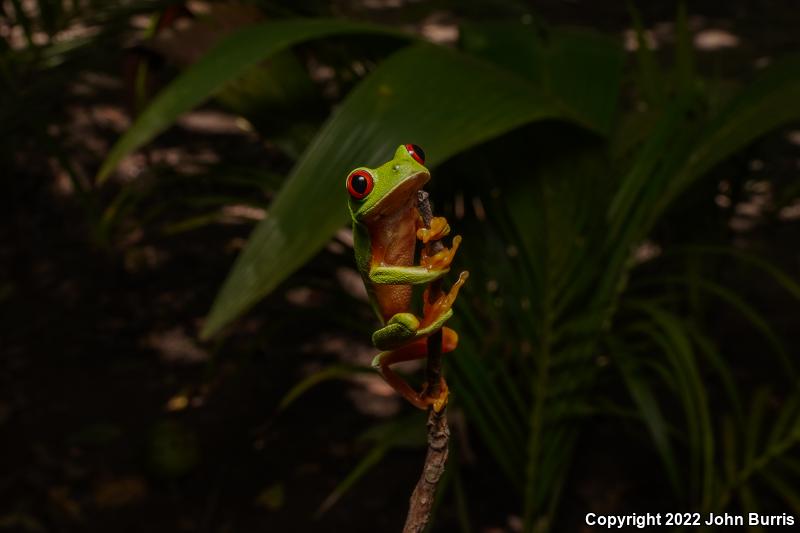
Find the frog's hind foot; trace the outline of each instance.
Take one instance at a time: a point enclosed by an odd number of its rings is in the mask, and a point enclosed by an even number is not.
[[[426,404],[426,406],[432,406],[436,413],[440,413],[445,406],[447,405],[449,397],[449,388],[443,376],[440,380],[439,393],[436,395],[431,394],[428,390],[429,389],[427,381],[423,386],[419,396],[422,402]]]
[[[446,294],[443,294],[432,302],[429,302],[429,288],[425,290],[424,301],[424,317],[422,321],[421,327],[426,328],[434,324],[442,322],[442,318],[447,319],[452,316],[452,312],[451,308],[457,297],[459,291],[469,277],[468,271],[462,271],[457,280]]]
[[[391,365],[398,363],[426,358],[428,354],[428,338],[424,337],[391,351],[385,351],[377,355],[373,360],[372,365],[392,388],[417,408],[425,410],[431,405],[437,413],[447,404],[448,394],[448,386],[442,377],[439,394],[435,396],[429,393],[425,385],[420,392],[415,391],[407,382],[392,370]],[[441,349],[443,354],[453,351],[457,345],[458,336],[452,329],[444,327],[442,331],[442,345]]]
[[[461,236],[457,235],[452,239],[452,246],[449,248],[445,248],[438,252],[429,256],[424,250],[420,260],[420,265],[430,270],[447,270],[452,262],[461,242]]]

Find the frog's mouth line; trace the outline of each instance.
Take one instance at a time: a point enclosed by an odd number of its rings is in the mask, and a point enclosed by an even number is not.
[[[421,189],[430,178],[429,172],[420,171],[408,177],[392,189],[378,202],[363,214],[366,218],[371,219],[380,218],[397,212],[407,205],[410,204],[415,206],[417,199],[417,191]]]

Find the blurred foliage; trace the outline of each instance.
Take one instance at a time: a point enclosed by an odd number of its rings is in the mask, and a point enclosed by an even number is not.
[[[174,420],[164,420],[157,423],[153,429],[150,439],[150,449],[149,458],[154,471],[158,474],[165,477],[177,477],[187,474],[196,464],[199,460],[199,446],[196,435],[188,428]]]
[[[462,343],[448,362],[453,399],[509,484],[508,510],[521,510],[525,531],[546,531],[559,522],[563,496],[585,427],[600,416],[624,438],[639,439],[658,458],[675,508],[702,511],[769,508],[778,500],[798,513],[800,398],[796,359],[752,296],[737,290],[742,279],[754,279],[779,291],[795,306],[800,295],[796,272],[786,274],[756,253],[730,244],[730,235],[707,220],[719,179],[716,169],[766,133],[800,119],[800,58],[777,60],[730,96],[696,72],[685,7],[677,9],[675,54],[668,69],[648,46],[640,16],[630,10],[637,38],[636,60],[630,64],[616,39],[585,30],[553,28],[532,17],[497,21],[465,20],[455,48],[432,44],[388,26],[296,15],[328,14],[313,4],[292,10],[260,2],[266,21],[231,31],[155,95],[110,152],[95,179],[72,172],[63,148],[47,129],[47,106],[32,114],[41,89],[90,65],[91,52],[126,25],[135,12],[163,18],[165,3],[134,2],[122,8],[90,6],[84,11],[59,11],[60,2],[41,2],[35,18],[12,2],[14,20],[25,36],[23,46],[0,40],[5,100],[0,111],[4,131],[24,131],[65,168],[84,202],[97,242],[109,242],[128,214],[158,219],[171,205],[183,205],[192,215],[163,225],[166,232],[187,231],[219,220],[219,208],[235,202],[267,210],[220,290],[203,335],[217,334],[318,252],[346,220],[342,178],[351,167],[380,163],[403,141],[423,145],[435,170],[433,196],[465,239],[459,264],[472,271],[455,319]],[[244,116],[260,136],[275,143],[291,169],[286,175],[222,162],[190,178],[156,167],[152,179],[123,185],[110,201],[105,191],[118,163],[171,126],[181,114],[208,100]],[[419,416],[395,421],[364,437],[374,448],[320,507],[323,512],[392,448],[422,444],[407,428],[421,425]],[[153,432],[153,462],[168,475],[181,475],[197,457],[195,438],[178,426],[164,425]],[[763,341],[753,361],[733,361],[714,319],[720,308],[738,315]],[[319,382],[363,370],[337,366],[309,378],[289,392],[282,408]],[[456,467],[449,483],[464,524],[469,524],[468,494]],[[338,96],[323,96],[312,67],[332,69]],[[89,36],[60,41],[58,31],[76,22],[101,28]],[[775,193],[787,203],[800,190],[794,182]],[[279,507],[283,495],[269,488],[263,505]],[[10,157],[20,148],[13,138],[1,145]],[[138,102],[151,98],[143,88]]]

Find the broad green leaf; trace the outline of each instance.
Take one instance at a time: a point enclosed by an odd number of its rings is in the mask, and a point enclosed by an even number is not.
[[[574,112],[594,128],[603,133],[609,133],[615,122],[622,72],[625,56],[621,46],[614,40],[604,35],[586,31],[570,30],[558,30],[550,36],[548,51],[548,68],[549,82],[547,86],[549,93],[557,97]]]
[[[465,51],[478,56],[534,82],[542,87],[546,94],[570,109],[594,130],[607,135],[615,122],[622,72],[625,56],[621,46],[615,39],[592,31],[572,29],[552,29],[545,31],[533,24],[491,21],[487,22],[471,22],[461,26],[461,45]]]
[[[272,139],[277,133],[281,133],[295,124],[305,122],[313,112],[322,110],[321,100],[305,66],[290,50],[272,55],[269,60],[247,69],[246,72],[225,84],[215,95],[215,100],[221,103],[232,112],[245,117],[264,137]]]
[[[541,37],[541,28],[537,25],[514,21],[466,21],[460,25],[459,44],[464,51],[488,61],[540,85],[545,85],[546,76],[545,46]]]
[[[198,62],[187,69],[159,94],[112,149],[98,172],[97,181],[103,182],[124,156],[146,143],[173,123],[180,115],[206,100],[227,83],[241,75],[250,67],[280,51],[302,42],[338,34],[382,34],[410,39],[411,37],[391,29],[370,24],[330,19],[298,19],[262,23],[244,28],[224,39]]]
[[[426,149],[429,166],[434,166],[459,152],[531,121],[559,118],[576,119],[560,106],[544,96],[536,86],[482,61],[442,48],[429,45],[418,45],[398,52],[382,64],[353,90],[322,129],[294,168],[272,205],[268,216],[255,229],[218,295],[202,334],[206,339],[256,302],[315,253],[346,220],[346,206],[343,180],[348,170],[358,165],[375,165],[389,159],[397,145],[413,141]]]

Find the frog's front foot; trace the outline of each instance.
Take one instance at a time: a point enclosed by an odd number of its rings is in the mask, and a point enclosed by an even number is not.
[[[424,227],[417,230],[417,238],[425,244],[426,244],[432,241],[440,240],[449,234],[450,230],[449,222],[443,217],[433,217],[431,220],[429,229]]]
[[[451,248],[445,248],[436,254],[429,256],[423,253],[420,262],[421,265],[429,270],[447,270],[452,262],[461,242],[461,236],[454,236]]]

